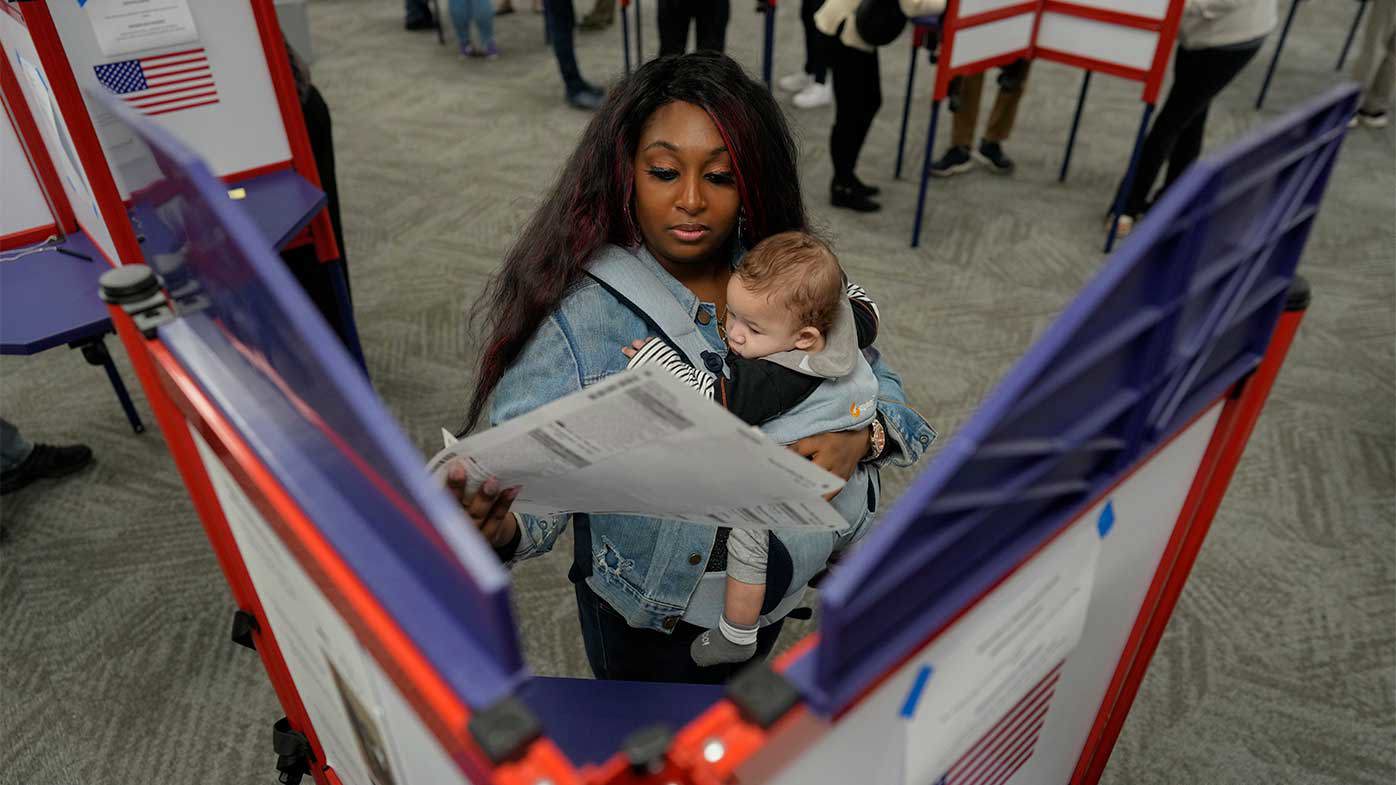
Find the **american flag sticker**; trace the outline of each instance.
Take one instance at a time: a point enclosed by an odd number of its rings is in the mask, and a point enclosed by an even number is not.
[[[1031,758],[1042,729],[1061,671],[1061,662],[1044,677],[967,751],[936,781],[936,785],[1004,785]]]
[[[193,49],[95,66],[94,70],[97,78],[107,89],[121,96],[131,106],[146,115],[155,116],[207,106],[218,103],[218,94],[205,48]]]

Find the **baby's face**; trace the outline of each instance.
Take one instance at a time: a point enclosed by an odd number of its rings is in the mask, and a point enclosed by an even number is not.
[[[738,276],[732,275],[727,286],[727,313],[725,327],[729,348],[743,358],[754,359],[797,348],[801,329],[794,314],[766,294],[750,292],[741,282]]]

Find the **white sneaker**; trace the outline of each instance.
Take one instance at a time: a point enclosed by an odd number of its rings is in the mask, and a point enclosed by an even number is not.
[[[1367,127],[1372,128],[1385,128],[1388,124],[1388,113],[1384,111],[1376,112],[1369,112],[1365,110],[1359,110],[1355,116],[1355,119],[1360,119],[1361,123]]]
[[[804,109],[814,108],[830,104],[834,98],[831,84],[812,83],[793,97],[792,102],[796,107]]]
[[[813,77],[807,72],[802,71],[797,73],[784,76],[777,81],[777,86],[781,89],[790,92],[799,92],[803,90],[813,83]]]

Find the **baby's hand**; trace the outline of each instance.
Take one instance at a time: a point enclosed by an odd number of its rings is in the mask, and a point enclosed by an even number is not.
[[[643,348],[650,339],[636,339],[630,346],[624,347],[621,350],[626,357],[633,358],[639,350]]]

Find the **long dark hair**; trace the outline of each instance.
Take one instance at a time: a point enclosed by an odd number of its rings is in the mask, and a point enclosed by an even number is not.
[[[489,396],[544,319],[557,307],[568,290],[583,276],[589,259],[607,242],[631,248],[642,242],[631,208],[634,190],[634,158],[644,124],[657,109],[676,100],[704,108],[719,130],[732,162],[746,225],[741,241],[752,244],[781,231],[805,229],[807,222],[798,181],[796,146],[781,110],[764,85],[748,76],[735,61],[716,52],[700,52],[650,61],[616,85],[587,127],[557,182],[505,258],[504,264],[473,306],[472,322],[487,334],[463,432],[477,424]]]

